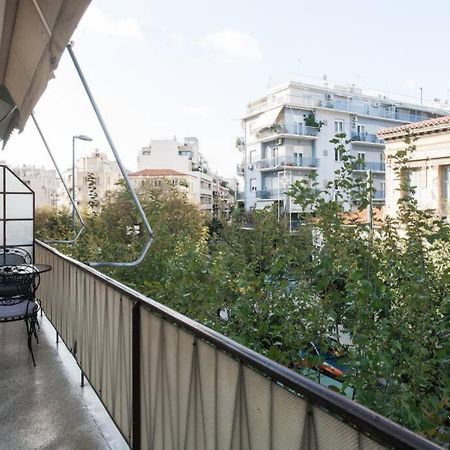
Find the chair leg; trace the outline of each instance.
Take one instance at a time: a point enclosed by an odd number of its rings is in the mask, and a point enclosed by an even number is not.
[[[34,327],[32,323],[32,319],[31,318],[29,319],[25,319],[25,320],[27,331],[28,340],[27,338],[28,347],[29,351],[30,351],[34,367],[36,367],[36,365],[33,351],[32,346],[32,341],[33,329]],[[30,323],[29,321],[30,319]]]

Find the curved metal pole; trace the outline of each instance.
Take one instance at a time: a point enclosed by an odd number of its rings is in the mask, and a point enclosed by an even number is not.
[[[85,225],[83,220],[80,214],[77,206],[75,201],[69,191],[54,157],[45,138],[39,125],[35,117],[34,112],[32,112],[31,116],[38,132],[39,133],[52,161],[57,172],[68,196],[72,204],[74,210],[79,220],[81,225],[80,229],[76,233],[75,226],[75,222],[73,222],[73,231],[75,235],[74,239],[68,240],[46,240],[43,242],[50,243],[60,243],[71,244],[75,242],[79,237],[84,229]]]
[[[140,255],[135,261],[129,262],[109,262],[105,261],[97,262],[89,262],[88,265],[95,267],[103,266],[118,267],[134,267],[141,263],[145,257],[153,241],[153,231],[148,221],[144,211],[136,194],[132,186],[115,145],[103,119],[82,71],[74,54],[71,41],[67,46],[68,51],[93,108],[103,131],[117,162],[129,191],[141,217],[145,228],[149,236],[149,238]]]

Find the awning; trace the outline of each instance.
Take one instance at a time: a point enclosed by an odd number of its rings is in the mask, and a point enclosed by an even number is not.
[[[276,121],[284,106],[280,106],[270,110],[263,113],[259,116],[258,117],[253,124],[252,129],[255,130],[259,130],[265,128],[267,128],[275,124]]]
[[[0,139],[5,144],[14,128],[22,130],[29,116],[45,89],[49,80],[53,77],[53,72],[57,67],[62,54],[82,16],[91,0],[9,0],[0,2]]]

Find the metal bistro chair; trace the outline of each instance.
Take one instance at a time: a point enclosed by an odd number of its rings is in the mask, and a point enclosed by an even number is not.
[[[31,264],[32,260],[31,259],[31,255],[25,250],[21,248],[0,248],[0,266],[12,266],[24,264]]]
[[[31,354],[33,365],[36,366],[32,345],[32,336],[34,335],[38,344],[38,338],[36,328],[38,326],[37,315],[39,308],[35,293],[40,281],[39,273],[34,270],[32,266],[3,266],[0,271],[0,322],[10,322],[22,320],[25,321],[28,341],[28,348]]]

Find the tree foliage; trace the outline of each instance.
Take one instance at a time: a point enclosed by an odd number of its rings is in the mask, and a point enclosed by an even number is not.
[[[409,155],[415,149],[409,140],[391,162],[401,180],[401,198],[397,217],[387,219],[379,229],[374,230],[368,225],[351,225],[347,213],[350,206],[363,211],[368,205],[374,189],[365,177],[356,177],[353,169],[359,162],[346,149],[345,135],[337,135],[333,142],[341,155],[342,166],[324,189],[319,189],[314,176],[294,183],[289,193],[302,211],[300,229],[291,235],[287,224],[279,220],[275,209],[254,212],[250,215],[234,213],[232,222],[211,223],[176,190],[168,185],[155,188],[143,187],[139,194],[144,209],[155,233],[155,240],[147,257],[140,266],[130,269],[103,269],[110,275],[143,293],[292,368],[298,367],[300,351],[311,341],[326,342],[325,337],[330,335],[339,340],[343,332],[351,335],[353,344],[349,349],[349,370],[344,383],[354,386],[357,401],[445,446],[450,438],[450,295],[450,249],[449,228],[446,222],[429,211],[419,210],[407,177]],[[122,189],[108,195],[97,214],[86,212],[86,231],[75,245],[62,247],[64,251],[82,260],[133,260],[147,240],[129,194]],[[67,212],[41,211],[37,216],[38,237],[58,237],[70,235],[70,218]]]

